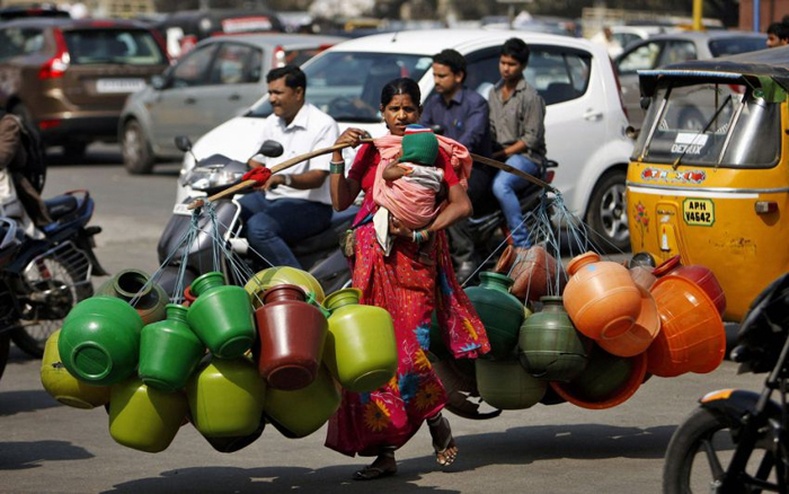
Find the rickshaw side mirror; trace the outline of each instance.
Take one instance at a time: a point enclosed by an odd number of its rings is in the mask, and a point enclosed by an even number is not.
[[[644,110],[646,111],[649,107],[651,102],[651,98],[650,97],[642,96],[640,99],[640,107]]]

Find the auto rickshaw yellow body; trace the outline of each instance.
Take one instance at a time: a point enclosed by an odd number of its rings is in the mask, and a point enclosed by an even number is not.
[[[785,129],[789,128],[789,113],[786,90],[789,80],[789,50],[780,49],[780,53],[758,52],[749,56],[735,56],[713,62],[688,62],[641,74],[642,93],[650,99],[644,126],[640,131],[627,176],[627,203],[632,253],[648,252],[659,262],[680,254],[682,263],[704,265],[714,272],[726,295],[725,321],[740,321],[756,296],[772,281],[789,269],[789,140]]]

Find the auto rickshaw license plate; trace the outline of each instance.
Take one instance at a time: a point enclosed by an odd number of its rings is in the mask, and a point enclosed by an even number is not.
[[[712,199],[696,198],[688,198],[683,200],[682,206],[683,212],[683,217],[686,224],[693,226],[712,226],[715,220],[714,205]]]

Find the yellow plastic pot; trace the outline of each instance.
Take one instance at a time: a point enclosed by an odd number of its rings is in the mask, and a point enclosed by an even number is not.
[[[333,415],[340,405],[341,397],[339,386],[325,367],[321,367],[315,380],[309,386],[293,391],[288,391],[269,388],[266,396],[265,411],[271,422],[284,436],[291,438],[302,438],[316,431]]]
[[[234,437],[252,435],[259,427],[267,391],[265,381],[260,377],[256,365],[247,358],[228,360],[215,358],[197,370],[187,383],[186,389],[193,425],[204,437]]]
[[[154,453],[165,450],[171,443],[188,413],[188,401],[182,393],[169,393],[149,387],[136,377],[113,385],[111,391],[109,410],[110,435],[118,443],[137,450]]]
[[[55,399],[62,404],[76,408],[89,409],[108,403],[110,398],[110,386],[94,386],[81,381],[69,373],[61,361],[58,349],[58,340],[61,330],[57,330],[48,337],[42,359],[40,374],[42,384],[45,390]]]

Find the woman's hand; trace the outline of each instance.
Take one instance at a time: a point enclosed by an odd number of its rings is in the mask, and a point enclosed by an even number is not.
[[[357,128],[349,127],[339,136],[335,144],[350,144],[351,147],[355,147],[358,146],[363,138],[368,138],[369,134],[365,131]]]
[[[390,214],[389,227],[389,233],[394,236],[412,238],[413,236],[413,231],[402,224],[397,218]]]

